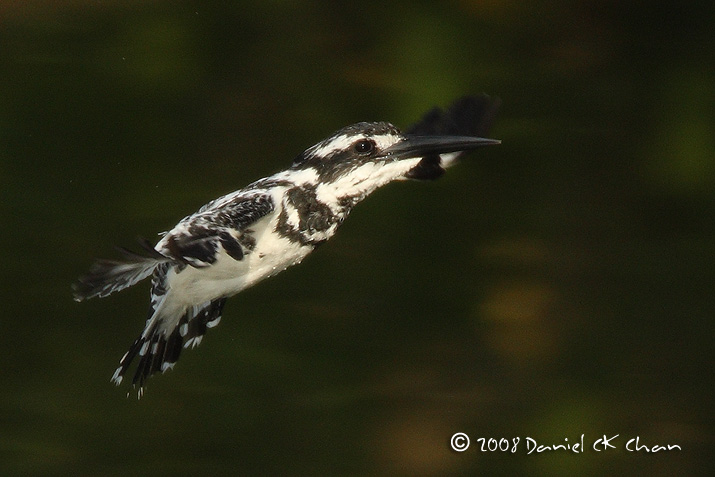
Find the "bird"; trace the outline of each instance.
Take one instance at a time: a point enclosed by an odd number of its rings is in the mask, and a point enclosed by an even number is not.
[[[75,301],[107,296],[151,277],[151,295],[148,315],[143,330],[120,360],[110,381],[120,386],[134,360],[138,361],[131,382],[140,398],[150,376],[173,368],[183,349],[198,346],[208,329],[218,325],[228,298],[300,262],[317,247],[332,237],[354,207],[375,190],[395,180],[436,180],[466,152],[479,147],[500,144],[499,140],[483,138],[495,118],[500,101],[483,94],[461,97],[445,109],[433,108],[404,132],[388,122],[360,122],[343,128],[299,154],[288,168],[207,203],[196,212],[183,218],[154,245],[148,239],[138,238],[141,253],[119,247],[121,259],[98,259],[72,286]]]

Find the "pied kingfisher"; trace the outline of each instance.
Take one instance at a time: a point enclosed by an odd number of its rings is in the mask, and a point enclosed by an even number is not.
[[[394,180],[415,179],[436,179],[465,151],[500,141],[478,137],[486,133],[498,108],[498,101],[482,96],[461,98],[445,111],[435,108],[403,133],[388,122],[361,122],[341,129],[297,156],[289,168],[208,203],[195,213],[184,218],[153,247],[147,240],[139,240],[144,252],[140,254],[121,248],[123,260],[98,260],[73,286],[75,301],[105,296],[133,285],[151,275],[151,303],[144,330],[121,359],[111,380],[119,386],[133,360],[139,358],[131,384],[139,386],[138,396],[142,395],[146,379],[153,374],[173,367],[182,349],[198,345],[207,329],[217,325],[227,298],[300,262],[320,244],[331,238],[354,206],[376,189]]]

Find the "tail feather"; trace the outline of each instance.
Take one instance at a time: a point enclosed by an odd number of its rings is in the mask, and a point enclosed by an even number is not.
[[[101,259],[96,261],[90,268],[88,273],[81,277],[73,285],[74,298],[77,302],[94,297],[103,297],[131,286],[151,275],[159,264],[167,262],[171,260],[154,249],[147,241],[140,239],[140,245],[146,250],[147,256],[122,248],[117,248],[124,256],[124,260],[115,260]]]
[[[215,326],[220,320],[226,297],[187,309],[173,329],[164,329],[161,318],[147,320],[150,328],[146,330],[135,340],[121,360],[111,379],[115,384],[120,385],[135,358],[139,358],[132,380],[132,384],[139,387],[138,396],[143,396],[145,382],[151,375],[172,369],[180,355],[182,348],[194,347],[198,345],[208,328]]]

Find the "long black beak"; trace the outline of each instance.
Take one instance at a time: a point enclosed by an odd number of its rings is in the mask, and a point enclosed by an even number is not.
[[[500,140],[466,136],[411,136],[407,135],[406,139],[383,150],[383,155],[389,157],[393,157],[397,159],[401,159],[421,157],[431,154],[442,154],[454,152],[471,150],[483,146],[501,144]]]

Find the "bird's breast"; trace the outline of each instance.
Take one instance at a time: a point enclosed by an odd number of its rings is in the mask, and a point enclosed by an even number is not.
[[[279,214],[272,213],[257,222],[243,234],[250,235],[253,242],[253,249],[244,251],[243,259],[237,260],[220,247],[217,251],[215,263],[203,268],[185,267],[181,270],[177,269],[168,277],[170,289],[189,305],[211,301],[218,298],[231,296],[302,261],[313,249],[312,245],[307,245],[276,232],[276,226]]]

